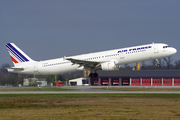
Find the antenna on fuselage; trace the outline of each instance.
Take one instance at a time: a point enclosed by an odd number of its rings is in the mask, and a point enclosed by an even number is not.
[[[64,56],[63,58],[64,62],[66,60],[66,56]]]

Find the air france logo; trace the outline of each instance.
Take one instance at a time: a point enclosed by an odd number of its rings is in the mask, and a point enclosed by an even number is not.
[[[128,50],[128,49],[123,50],[119,50],[118,53],[127,52],[132,52],[138,50],[142,50],[152,48],[152,46],[146,46],[144,47],[132,48]]]

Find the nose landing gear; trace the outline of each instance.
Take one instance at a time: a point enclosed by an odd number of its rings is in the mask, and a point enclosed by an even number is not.
[[[159,64],[156,66],[159,68],[162,66]]]
[[[159,64],[159,60],[157,59],[156,60],[158,69],[159,68],[162,66]]]

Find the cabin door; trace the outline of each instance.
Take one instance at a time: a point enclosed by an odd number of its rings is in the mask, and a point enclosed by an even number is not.
[[[34,72],[38,72],[38,63],[34,63]]]
[[[155,54],[159,53],[158,46],[159,45],[154,45],[154,52]]]
[[[124,59],[124,55],[121,51],[120,55],[120,59]]]

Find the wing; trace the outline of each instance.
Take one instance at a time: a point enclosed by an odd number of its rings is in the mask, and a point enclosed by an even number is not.
[[[105,62],[95,61],[89,61],[76,59],[70,58],[64,58],[67,60],[72,62],[73,64],[72,65],[78,64],[80,68],[81,67],[84,66],[85,69],[99,69],[102,62],[103,63]]]

